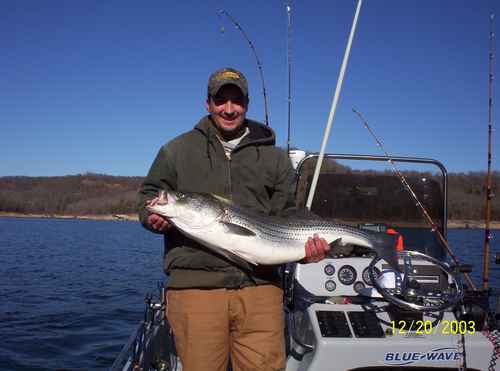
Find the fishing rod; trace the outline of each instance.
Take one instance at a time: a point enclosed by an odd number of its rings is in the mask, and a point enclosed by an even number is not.
[[[492,190],[492,176],[491,172],[492,156],[492,132],[493,88],[493,65],[495,41],[494,26],[494,13],[490,13],[490,20],[489,45],[489,53],[488,92],[489,96],[488,101],[488,144],[486,190],[485,213],[485,232],[483,250],[483,274],[482,278],[483,282],[483,289],[487,291],[489,284],[489,260],[490,246],[489,244],[492,237],[490,229],[491,208]]]
[[[257,54],[256,50],[254,45],[241,26],[226,10],[223,9],[218,12],[219,16],[225,15],[241,33],[245,39],[248,43],[251,49],[256,60],[257,65],[259,72],[262,88],[264,100],[265,120],[266,126],[269,126],[268,109],[267,95],[265,85],[262,66]],[[223,32],[224,28],[221,28],[222,33]]]
[[[431,230],[437,234],[438,238],[449,254],[456,266],[459,267],[460,263],[458,259],[454,254],[450,246],[429,214],[418,198],[402,173],[396,166],[392,158],[385,149],[380,141],[374,133],[360,112],[353,108],[352,111],[357,114],[362,123],[372,136],[392,167],[394,171],[401,181],[405,189],[411,196],[422,213],[422,214],[431,227]],[[476,290],[476,287],[468,274],[464,271],[464,276],[471,289]]]
[[[345,72],[350,53],[350,51],[356,28],[362,3],[362,0],[358,0],[357,6],[346,48],[343,59],[332,104],[321,146],[312,181],[306,204],[306,208],[310,210],[314,196],[325,151],[326,146],[329,136],[335,114],[338,101],[343,82]]]
[[[288,76],[288,125],[287,148],[287,153],[290,157],[291,131],[291,107],[292,103],[291,94],[291,71],[292,67],[291,48],[291,0],[286,4],[287,18],[287,54]]]

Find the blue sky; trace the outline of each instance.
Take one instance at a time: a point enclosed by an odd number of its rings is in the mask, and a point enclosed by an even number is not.
[[[285,145],[287,132],[287,63],[285,2],[276,0],[232,1],[106,1],[12,0],[0,2],[0,158],[0,176],[15,175],[44,176],[94,172],[118,175],[145,175],[160,146],[177,135],[192,128],[205,113],[206,83],[211,72],[222,66],[236,67],[245,73],[250,83],[250,118],[264,120],[263,101],[257,67],[248,44],[230,22],[216,15],[219,9],[226,9],[240,23],[255,45],[263,66],[269,99],[271,127],[276,131],[278,145]],[[351,110],[353,106],[361,111],[391,154],[437,158],[452,172],[486,169],[487,132],[489,13],[497,12],[496,30],[500,30],[500,7],[498,1],[444,0],[364,0],[328,148],[328,152],[380,154],[372,138]],[[292,1],[292,67],[293,71],[292,144],[306,150],[319,151],[357,1]],[[500,134],[494,133],[493,168],[498,170],[500,161]],[[494,88],[494,122],[498,119],[500,86],[497,78]],[[499,76],[500,55],[497,51],[494,73]]]

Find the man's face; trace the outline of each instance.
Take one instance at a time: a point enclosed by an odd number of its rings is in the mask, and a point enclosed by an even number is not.
[[[220,132],[221,135],[225,137],[230,137],[238,132],[245,118],[248,106],[248,98],[244,96],[240,89],[234,85],[228,84],[221,87],[215,96],[207,98],[207,109]]]

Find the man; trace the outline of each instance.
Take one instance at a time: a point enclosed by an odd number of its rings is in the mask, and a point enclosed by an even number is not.
[[[184,371],[213,370],[226,371],[230,354],[234,371],[253,370],[279,370],[285,367],[282,296],[277,266],[260,266],[248,271],[209,251],[199,244],[180,233],[168,220],[157,214],[149,214],[144,206],[157,197],[160,190],[167,189],[188,192],[213,193],[229,199],[238,206],[270,215],[277,215],[293,208],[293,169],[286,153],[275,146],[275,135],[271,129],[246,117],[249,101],[247,80],[240,71],[225,67],[213,73],[209,79],[206,105],[209,115],[201,119],[194,129],[172,140],[161,148],[139,192],[140,220],[148,230],[166,234],[164,269],[169,276],[167,284],[167,317],[175,335],[177,351],[181,359]],[[314,235],[305,242],[306,262],[320,261],[330,249],[326,241]]]

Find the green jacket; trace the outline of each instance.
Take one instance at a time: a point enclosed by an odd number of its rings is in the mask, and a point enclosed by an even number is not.
[[[148,214],[144,207],[146,200],[156,197],[161,189],[170,189],[185,192],[213,193],[227,198],[240,207],[270,215],[276,215],[294,208],[293,193],[293,182],[294,172],[290,161],[285,151],[275,146],[275,135],[271,129],[257,122],[247,119],[244,124],[249,128],[250,132],[233,151],[230,160],[226,158],[222,145],[216,136],[216,129],[210,117],[206,116],[190,131],[175,138],[160,149],[139,191],[139,215],[141,223],[147,228],[146,221]],[[278,266],[257,266],[250,271],[244,271],[226,259],[210,251],[173,228],[166,234],[165,241],[164,270],[169,276],[168,287],[177,288],[214,288],[221,287],[234,288],[266,283],[279,283]]]

